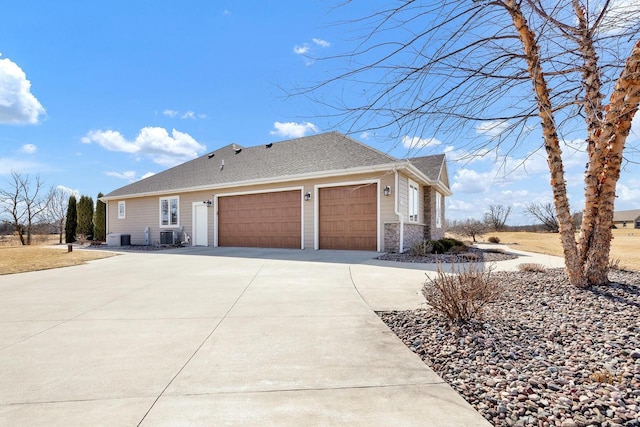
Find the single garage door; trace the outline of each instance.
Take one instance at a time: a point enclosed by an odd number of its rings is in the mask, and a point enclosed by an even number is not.
[[[301,190],[220,197],[218,201],[218,246],[253,247],[278,248],[301,248]]]
[[[321,249],[377,250],[377,184],[319,188],[319,245]]]

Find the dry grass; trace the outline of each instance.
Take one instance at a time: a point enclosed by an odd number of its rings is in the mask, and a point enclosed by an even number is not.
[[[490,234],[499,237],[502,244],[510,245],[514,249],[559,256],[563,256],[559,234],[543,233],[521,232],[499,232]],[[628,269],[636,271],[640,271],[640,240],[640,229],[614,229],[610,258],[619,261],[620,268]]]
[[[56,248],[52,248],[35,245],[27,246],[17,246],[11,235],[9,236],[12,240],[10,243],[6,238],[0,246],[0,275],[10,274],[41,270],[71,266],[83,264],[88,261],[110,257],[116,255],[115,253],[99,251],[89,251],[75,250],[69,253],[66,245]],[[40,236],[36,241],[43,242],[47,244],[52,244],[57,243],[57,236],[54,236],[54,242]]]
[[[55,245],[59,243],[59,237],[56,233],[55,235],[49,234],[45,234],[43,235],[32,235],[32,245]],[[0,235],[0,247],[7,247],[20,246],[21,244],[18,236],[10,235]]]

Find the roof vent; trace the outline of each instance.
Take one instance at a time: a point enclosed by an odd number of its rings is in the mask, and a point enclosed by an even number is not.
[[[237,148],[234,150],[235,154],[239,154],[242,150],[241,148]]]
[[[216,155],[214,153],[210,153],[208,156],[209,160],[210,159]]]
[[[220,170],[222,171],[224,167],[224,158],[221,163]]]
[[[269,148],[271,148],[273,145],[273,143],[269,143],[264,147]]]

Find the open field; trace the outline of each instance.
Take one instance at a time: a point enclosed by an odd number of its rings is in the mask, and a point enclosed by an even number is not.
[[[32,245],[55,245],[59,243],[59,235],[55,234],[43,234],[41,235],[32,235]],[[18,236],[12,235],[0,235],[0,247],[8,247],[21,246],[21,244]],[[25,238],[26,241],[26,235]]]
[[[545,233],[519,232],[491,232],[484,235],[482,241],[487,242],[488,237],[495,236],[499,238],[501,244],[509,245],[516,249],[533,252],[561,256],[563,255],[559,234]],[[636,271],[640,271],[640,229],[614,229],[610,258],[612,260],[619,260],[620,267]]]
[[[49,248],[41,246],[15,246],[11,247],[0,247],[0,275],[64,267],[82,264],[87,261],[109,257],[116,255],[115,253],[100,251],[85,251],[79,250],[71,252],[67,252],[66,246],[59,248]]]

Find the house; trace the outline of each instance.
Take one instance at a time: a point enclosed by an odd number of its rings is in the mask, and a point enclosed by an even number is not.
[[[347,249],[397,252],[407,250],[417,240],[443,238],[445,229],[445,197],[451,196],[445,156],[438,155],[399,160],[337,132],[330,132],[301,138],[252,147],[243,147],[233,144],[113,191],[100,199],[107,204],[107,233],[126,235],[131,244],[154,244],[173,243],[175,239],[189,245],[316,249]]]
[[[618,211],[614,212],[613,223],[616,228],[627,228],[634,229],[632,228],[640,229],[640,209],[635,210]]]

